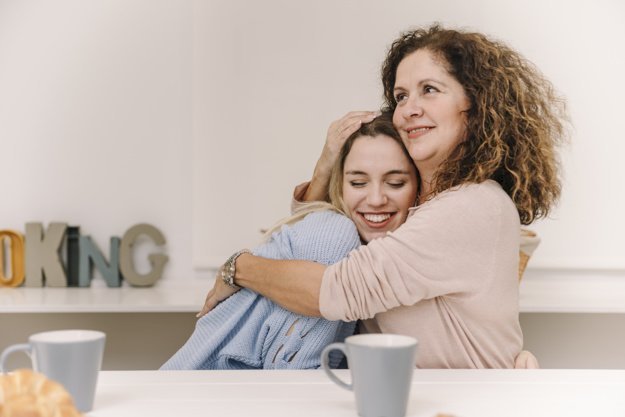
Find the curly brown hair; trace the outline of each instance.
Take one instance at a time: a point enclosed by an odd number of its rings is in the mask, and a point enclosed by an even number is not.
[[[393,42],[382,67],[382,78],[385,100],[385,110],[394,111],[396,107],[394,91],[397,67],[406,56],[420,49],[426,49],[439,58],[449,73],[463,86],[471,106],[467,113],[467,139],[460,142],[438,169],[434,176],[432,196],[450,188],[467,183],[479,183],[489,179],[497,181],[508,194],[516,205],[522,224],[529,224],[539,217],[546,217],[560,196],[561,188],[556,148],[565,141],[567,118],[565,101],[557,95],[553,86],[533,64],[509,47],[482,34],[442,28],[437,24],[428,27],[406,32]]]

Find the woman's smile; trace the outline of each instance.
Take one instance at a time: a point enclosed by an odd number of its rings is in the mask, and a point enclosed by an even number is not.
[[[375,228],[382,228],[386,226],[396,214],[397,212],[390,213],[358,213],[363,217],[365,221],[370,227]]]
[[[435,128],[432,126],[418,126],[414,127],[410,127],[406,129],[408,139],[416,139],[432,131]]]
[[[345,160],[343,171],[343,200],[347,213],[353,220],[363,241],[368,242],[374,239],[385,236],[387,232],[395,230],[407,219],[408,209],[414,205],[416,199],[417,187],[416,170],[399,142],[387,136],[379,135],[374,137],[362,136],[355,140],[350,151]]]

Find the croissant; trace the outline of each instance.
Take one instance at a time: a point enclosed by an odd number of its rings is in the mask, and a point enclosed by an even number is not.
[[[80,417],[81,415],[74,406],[72,398],[62,385],[49,379],[42,374],[26,369],[22,369],[11,373],[0,376],[0,417]]]

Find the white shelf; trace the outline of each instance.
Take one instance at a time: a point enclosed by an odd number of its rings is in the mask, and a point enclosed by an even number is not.
[[[528,269],[520,287],[520,306],[522,312],[533,313],[625,313],[625,271],[617,269],[575,270],[544,268],[546,269]]]
[[[146,288],[123,287],[119,288],[93,287],[89,288],[0,288],[0,313],[175,313],[184,312],[193,313],[199,311],[209,290],[212,286],[212,279],[199,279],[178,284],[168,283]],[[549,269],[528,269],[520,287],[520,311],[524,313],[625,313],[625,271],[569,271]]]
[[[198,312],[204,302],[205,297],[212,283],[208,281],[203,281],[198,283],[190,283],[182,285],[160,285],[144,288],[123,287],[119,288],[49,288],[0,288],[0,313],[151,313],[164,312],[168,313],[185,312]]]

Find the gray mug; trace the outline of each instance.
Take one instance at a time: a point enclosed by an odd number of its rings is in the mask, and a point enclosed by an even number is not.
[[[103,332],[88,330],[60,330],[39,333],[31,335],[28,343],[9,346],[2,353],[0,357],[0,372],[5,372],[5,363],[9,355],[18,351],[24,351],[30,356],[34,371],[42,373],[47,377],[63,385],[73,398],[76,408],[83,413],[92,410],[98,375],[101,367],[106,337]]]
[[[361,334],[347,337],[344,343],[334,343],[327,346],[323,351],[321,356],[323,368],[331,380],[341,387],[353,391],[355,395],[358,414],[362,417],[403,417],[406,412],[416,358],[417,339],[407,336],[388,334]],[[340,350],[346,355],[353,382],[348,384],[337,377],[329,367],[329,353],[334,350]]]

